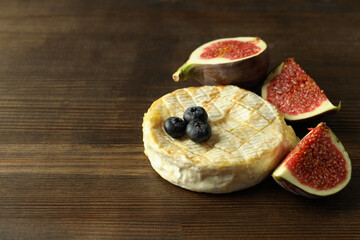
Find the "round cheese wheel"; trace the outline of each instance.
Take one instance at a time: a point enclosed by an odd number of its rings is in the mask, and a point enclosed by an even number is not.
[[[248,188],[260,182],[270,174],[278,163],[291,148],[295,146],[298,140],[292,128],[285,123],[283,115],[271,104],[254,93],[231,85],[224,86],[212,86],[192,87],[179,89],[162,97],[154,102],[145,114],[143,120],[143,137],[145,152],[149,159],[152,167],[163,178],[176,185],[193,191],[213,193],[226,193]],[[209,123],[212,129],[212,134],[209,140],[203,143],[195,143],[185,135],[178,139],[171,138],[165,131],[163,125],[167,118],[174,116],[182,118],[185,110],[193,106],[201,106],[207,111]]]

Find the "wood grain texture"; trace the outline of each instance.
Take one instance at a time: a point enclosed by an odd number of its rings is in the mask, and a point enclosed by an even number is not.
[[[358,1],[285,1],[280,4],[269,1],[214,1],[139,0],[127,1],[106,0],[102,1],[78,1],[68,0],[48,1],[0,0],[0,239],[263,239],[360,239],[360,94],[360,5]],[[171,74],[185,61],[192,50],[204,42],[219,38],[236,36],[260,36],[269,44],[271,69],[286,58],[293,57],[317,82],[334,104],[342,101],[342,111],[315,119],[292,124],[299,138],[307,134],[307,128],[316,126],[319,121],[326,121],[345,146],[353,162],[353,176],[349,185],[339,194],[325,199],[311,200],[295,196],[282,189],[270,178],[250,189],[225,195],[198,194],[176,187],[162,179],[154,172],[143,152],[141,124],[143,115],[154,100],[178,88],[200,85],[192,81],[177,83],[172,81]],[[252,90],[259,93],[259,86]]]

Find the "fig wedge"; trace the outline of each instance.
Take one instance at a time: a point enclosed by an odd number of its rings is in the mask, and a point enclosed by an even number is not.
[[[341,107],[341,103],[337,106],[333,105],[326,96],[325,94],[311,77],[295,62],[293,58],[289,58],[276,67],[267,77],[262,87],[262,97],[277,107],[284,115],[285,119],[292,121],[306,119],[322,114],[326,112],[335,110],[339,111]]]
[[[351,178],[352,167],[349,156],[341,142],[326,124],[322,122],[315,128],[310,131],[295,147],[275,170],[272,175],[275,181],[281,186],[287,190],[295,194],[311,198],[323,197],[332,195],[342,190],[349,182]]]

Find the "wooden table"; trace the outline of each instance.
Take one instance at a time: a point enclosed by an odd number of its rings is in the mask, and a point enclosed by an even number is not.
[[[153,1],[76,1],[70,0],[44,1],[0,0],[0,239],[229,239],[360,239],[360,83],[360,6],[358,1],[284,1],[280,4],[267,1],[179,1],[173,0]],[[292,195],[281,188],[270,178],[250,189],[223,195],[202,194],[184,190],[165,181],[155,173],[143,151],[141,123],[143,115],[153,101],[165,94],[179,88],[201,85],[194,81],[175,83],[170,76],[187,58],[190,52],[202,43],[219,38],[236,36],[261,36],[268,44],[271,58],[270,69],[288,57],[293,57],[317,82],[334,104],[342,101],[342,111],[311,120],[291,124],[300,138],[321,121],[326,121],[345,146],[353,162],[353,174],[351,182],[343,191],[329,198],[313,200]]]

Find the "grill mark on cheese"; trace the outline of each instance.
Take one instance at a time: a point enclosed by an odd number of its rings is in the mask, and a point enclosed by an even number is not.
[[[206,108],[210,110],[211,110],[211,109],[214,105],[216,101],[217,101],[219,97],[220,99],[220,91],[216,88],[212,88],[210,94],[208,95],[210,100],[212,101],[206,101],[202,104],[204,104],[204,108]]]
[[[198,101],[200,100],[195,99],[195,95],[196,97],[197,95],[196,93],[199,91],[195,91],[195,92],[193,95],[192,92],[187,90],[188,89],[183,90],[186,92],[188,96],[192,99],[192,103],[187,105],[188,106],[184,107],[184,112],[188,107],[197,106],[202,106],[202,104]],[[205,96],[206,98],[206,95],[202,95]]]
[[[187,107],[188,106],[192,106],[194,105],[194,101],[193,101],[192,97],[190,97],[186,90],[180,89],[182,90],[178,90],[176,95],[175,96],[175,97],[180,105],[183,111],[184,112]]]
[[[260,108],[264,103],[264,101],[261,101],[257,95],[253,94],[248,94],[243,98],[241,99],[241,103],[245,106],[254,110],[256,110]]]
[[[223,114],[221,110],[213,103],[216,102],[212,99],[211,98],[210,95],[207,94],[203,88],[198,89],[201,91],[202,91],[203,94],[207,96],[207,98],[208,100],[209,98],[212,103],[212,105],[207,104],[207,101],[205,101],[201,103],[206,111],[207,111],[209,119],[209,122],[214,122],[219,120],[223,118]],[[214,112],[218,112],[220,114],[216,115],[214,114]],[[212,107],[213,106],[215,106],[216,110]],[[208,88],[209,88],[209,86],[205,86]]]
[[[165,116],[164,115],[163,121],[165,121],[168,117],[173,116],[177,116],[178,118],[183,109],[181,108],[179,108],[179,104],[176,97],[169,95],[168,98],[162,98],[162,101],[170,114],[171,115]]]
[[[202,150],[202,149],[204,145],[200,144],[196,145],[190,140],[185,137],[175,140],[170,137],[169,136],[162,133],[162,134],[159,135],[165,140],[164,142],[172,145],[172,148],[179,150],[174,152],[180,152],[186,155],[190,158],[187,159],[189,160],[196,163],[200,163],[204,162],[200,160],[197,160],[203,158],[203,154],[207,154],[205,153],[209,151],[205,149]],[[162,147],[166,148],[165,143]],[[209,163],[209,161],[211,160],[207,159]],[[191,147],[188,146],[192,145],[191,146]]]
[[[207,101],[211,101],[211,100],[208,96],[208,95],[204,93],[204,92],[199,89],[198,88],[195,92],[195,90],[190,90],[193,89],[197,89],[195,88],[191,88],[188,90],[189,89],[185,89],[188,91],[189,95],[192,95],[193,97],[194,102],[198,105],[203,105],[203,102]]]

